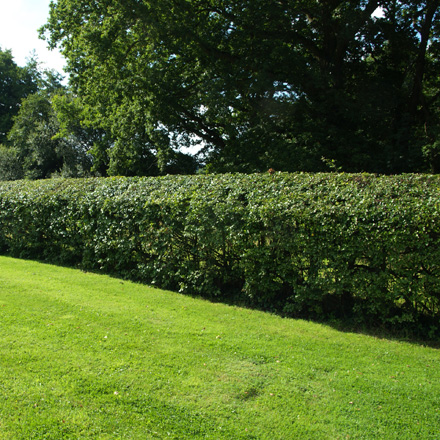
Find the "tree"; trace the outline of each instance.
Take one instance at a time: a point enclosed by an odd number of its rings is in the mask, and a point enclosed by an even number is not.
[[[347,171],[403,172],[423,170],[436,142],[432,137],[439,123],[436,111],[440,97],[438,76],[439,0],[417,1],[379,0],[340,1],[284,0],[130,0],[109,2],[104,0],[60,0],[52,3],[49,19],[41,33],[48,31],[50,46],[60,46],[66,59],[74,91],[82,100],[92,122],[111,132],[117,143],[111,152],[113,167],[130,173],[139,171],[134,164],[150,161],[149,152],[160,158],[179,146],[202,142],[208,170],[216,171],[262,171],[271,167],[281,170],[323,170],[329,162]],[[382,7],[383,18],[373,16]]]
[[[48,178],[58,174],[64,177],[80,177],[89,175],[92,164],[92,159],[84,145],[78,131],[62,131],[62,126],[59,121],[54,102],[63,102],[66,89],[61,85],[59,75],[53,72],[43,72],[39,79],[40,87],[38,91],[28,96],[22,101],[19,112],[14,118],[14,123],[8,135],[8,142],[9,152],[3,155],[6,160],[9,156],[11,164],[18,160],[21,165],[21,173],[16,173],[17,178],[24,177],[30,179]],[[61,115],[61,122],[66,121]]]
[[[105,130],[91,126],[87,122],[87,116],[80,99],[72,94],[68,89],[62,92],[54,95],[51,100],[52,106],[59,128],[53,139],[64,140],[69,139],[75,142],[77,151],[84,159],[87,158],[91,163],[89,164],[90,172],[102,176],[106,176],[109,165],[108,149],[113,145],[113,141],[109,135]]]
[[[13,124],[13,117],[18,113],[21,100],[30,94],[36,91],[37,87],[33,60],[24,68],[17,66],[13,59],[12,53],[8,50],[4,51],[0,49],[0,143],[5,143],[7,135]]]
[[[21,164],[16,151],[12,148],[0,144],[0,181],[17,180],[23,178],[23,168]]]

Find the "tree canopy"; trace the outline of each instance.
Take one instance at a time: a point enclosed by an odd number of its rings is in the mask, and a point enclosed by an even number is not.
[[[214,171],[261,171],[271,167],[281,170],[321,170],[331,164],[345,171],[368,171],[390,173],[410,171],[439,170],[439,102],[440,96],[439,65],[440,45],[439,0],[417,1],[378,0],[337,1],[293,0],[60,0],[52,2],[49,21],[42,29],[52,46],[59,46],[66,59],[74,91],[83,101],[89,121],[111,132],[117,145],[109,152],[115,168],[136,158],[148,162],[150,153],[165,157],[178,146],[202,143],[208,169]]]
[[[8,75],[9,80],[3,82],[2,103],[8,102],[3,96],[12,97],[8,105],[9,111],[5,112],[3,120],[6,129],[0,147],[0,180],[37,179],[55,176],[72,177],[82,177],[100,173],[100,160],[94,160],[93,154],[98,142],[97,129],[83,127],[76,99],[63,83],[63,78],[57,71],[41,69],[37,59],[31,58],[23,69],[13,64],[11,52],[5,52],[17,72],[26,74],[27,83],[18,75]],[[7,77],[8,71],[0,64],[0,75]],[[18,89],[22,94],[13,94]]]
[[[56,72],[41,71],[35,59],[23,68],[16,66],[9,51],[0,51],[0,145],[0,178],[94,175],[154,175],[170,173],[194,173],[198,167],[196,159],[183,153],[182,147],[200,146],[207,172],[259,172],[271,168],[284,171],[320,171],[332,169],[353,172],[363,171],[385,173],[440,171],[440,1],[357,0],[353,1],[327,0],[58,0],[52,2],[48,21],[40,31],[52,47],[58,46],[66,58],[70,87],[61,86]]]
[[[32,60],[27,66],[23,68],[18,66],[14,61],[11,51],[7,50],[3,51],[0,47],[0,144],[5,141],[8,133],[12,127],[14,116],[18,113],[21,100],[31,93],[35,92],[37,88],[35,64]]]
[[[11,51],[0,51],[0,180],[39,179],[59,176],[64,177],[76,177],[121,175],[192,174],[197,170],[197,160],[193,157],[170,148],[155,153],[151,148],[151,144],[144,145],[141,138],[113,137],[111,131],[94,123],[83,99],[73,92],[71,88],[65,85],[63,77],[57,71],[42,69],[36,57],[31,58],[24,68],[15,65]]]

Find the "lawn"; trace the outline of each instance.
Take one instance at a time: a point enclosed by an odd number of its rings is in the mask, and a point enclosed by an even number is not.
[[[283,439],[400,439],[440,439],[440,350],[419,344],[338,331],[328,326],[210,302],[104,276],[35,262],[0,257],[0,440],[37,439]]]

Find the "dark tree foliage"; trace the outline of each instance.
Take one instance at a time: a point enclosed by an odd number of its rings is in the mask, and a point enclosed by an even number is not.
[[[92,129],[84,132],[77,121],[78,112],[74,112],[69,105],[73,100],[65,86],[62,85],[62,77],[54,71],[37,71],[36,77],[38,90],[22,100],[18,112],[13,119],[13,125],[8,134],[7,144],[0,152],[0,180],[14,180],[22,178],[33,179],[49,178],[54,176],[73,177],[82,177],[90,175],[92,164],[92,157],[89,153],[94,141]]]
[[[0,49],[0,144],[5,142],[7,134],[13,125],[13,117],[18,113],[21,100],[31,93],[35,92],[37,88],[35,74],[34,63],[30,62],[27,66],[23,68],[18,66],[14,61],[11,51],[8,50],[4,51]]]
[[[175,147],[202,142],[208,171],[261,171],[270,168],[289,171],[326,169],[328,164],[345,171],[366,171],[392,173],[412,171],[439,171],[440,92],[439,69],[439,0],[417,1],[375,0],[340,1],[284,0],[60,0],[52,3],[50,17],[42,32],[48,32],[50,45],[60,47],[67,60],[74,91],[82,98],[91,121],[110,131],[117,141],[116,147],[109,151],[111,167],[135,173],[150,160],[150,155],[167,157]]]
[[[23,102],[8,137],[9,148],[14,154],[21,166],[21,172],[16,174],[16,177],[9,180],[24,177],[30,179],[39,179],[52,177],[58,175],[66,177],[80,177],[87,176],[92,164],[90,158],[74,136],[61,137],[57,136],[60,128],[57,118],[51,103],[51,97],[45,93],[39,92],[27,97]],[[7,180],[3,175],[3,180]]]

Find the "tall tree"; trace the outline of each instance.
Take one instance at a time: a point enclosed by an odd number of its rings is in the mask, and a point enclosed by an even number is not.
[[[17,180],[23,178],[23,168],[19,158],[16,150],[10,147],[0,144],[0,181]]]
[[[59,45],[66,58],[74,90],[83,100],[91,121],[110,131],[117,141],[111,152],[115,169],[130,170],[140,161],[149,162],[150,153],[164,157],[178,146],[202,142],[208,167],[214,171],[259,171],[272,167],[282,170],[319,170],[332,163],[346,171],[400,172],[421,170],[424,166],[423,150],[430,161],[435,148],[440,84],[438,78],[439,0],[418,1],[374,0],[343,1],[337,0],[126,0],[122,1],[90,0],[59,0],[52,3],[49,20],[41,33],[48,31],[51,46]],[[374,17],[379,7],[383,18]]]
[[[8,50],[4,51],[0,49],[0,143],[4,143],[6,139],[7,135],[13,124],[13,117],[18,113],[21,100],[30,94],[36,91],[37,87],[35,75],[35,65],[33,60],[25,67],[19,67],[14,61],[11,51]]]
[[[89,175],[92,165],[92,158],[89,153],[89,145],[85,144],[81,130],[75,126],[68,125],[70,113],[66,110],[68,98],[66,89],[62,84],[60,75],[52,71],[40,71],[37,77],[39,89],[22,100],[19,111],[15,117],[13,125],[8,134],[8,151],[3,151],[2,157],[4,165],[9,159],[11,167],[18,162],[20,166],[20,172],[10,173],[0,173],[0,179],[14,179],[24,177],[30,179],[47,178],[56,175],[60,175],[64,177],[79,177]],[[89,143],[94,142],[89,132]]]
[[[91,126],[87,122],[87,117],[84,108],[80,99],[74,95],[68,90],[63,90],[63,93],[58,93],[51,97],[52,108],[57,121],[58,130],[52,140],[69,140],[75,143],[78,159],[82,156],[83,160],[88,157],[90,162],[89,167],[91,173],[106,177],[109,165],[108,149],[113,145],[113,141],[109,135],[105,130]]]

